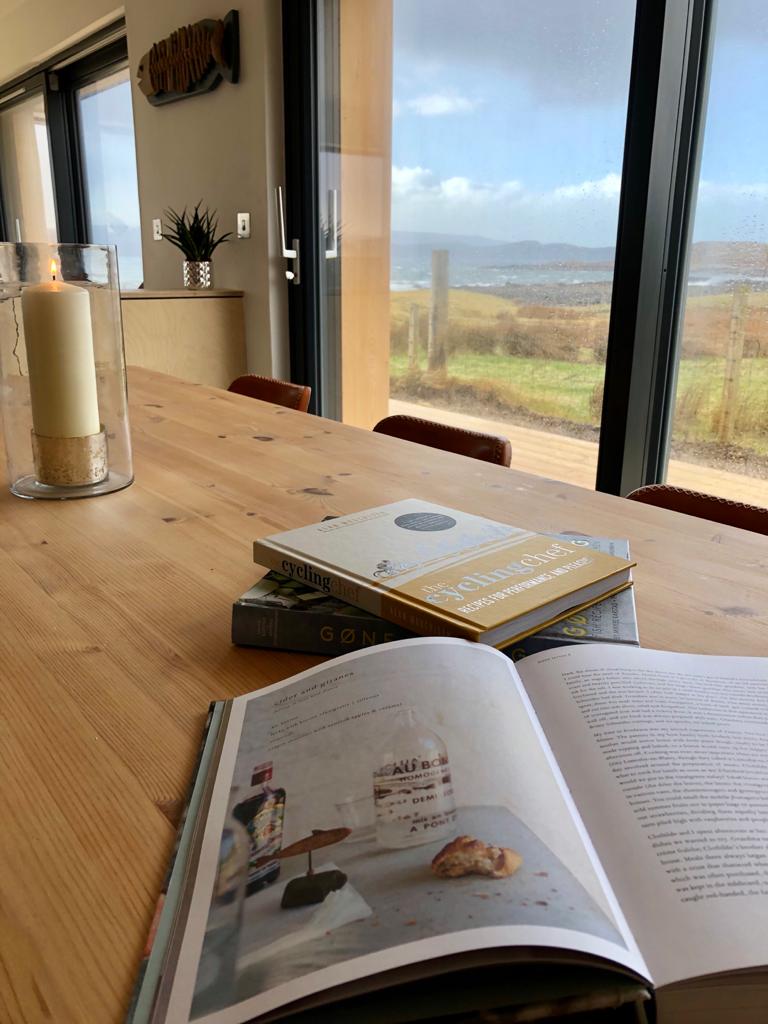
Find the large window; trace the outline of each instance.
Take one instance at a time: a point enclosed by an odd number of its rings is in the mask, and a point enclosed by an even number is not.
[[[636,0],[576,3],[466,3],[462,0],[393,0],[390,413],[408,413],[511,437],[517,467],[591,487],[595,478]]]
[[[123,287],[136,288],[142,281],[140,222],[129,69],[126,67],[102,76],[76,90],[76,99],[84,198],[86,229],[89,240],[116,245],[118,249],[120,276]]]
[[[389,413],[404,413],[511,437],[518,467],[592,487],[595,479],[635,15],[635,0],[512,4],[499,0],[468,4],[460,0],[325,0],[317,5],[317,246],[301,269],[305,284],[316,258],[321,350],[323,412],[367,428]]]
[[[669,483],[702,489],[728,497],[768,506],[768,148],[764,126],[768,117],[768,8],[751,0],[728,0],[718,5],[714,34],[710,85],[687,279],[687,290],[667,479]]]
[[[4,210],[8,239],[15,241],[57,241],[50,153],[43,95],[39,93],[28,96],[24,93],[21,98],[0,108],[0,180],[3,190]]]
[[[624,495],[641,484],[664,480],[768,505],[768,248],[765,122],[768,79],[768,9],[754,0],[518,0],[479,0],[474,4],[434,0],[284,0],[287,230],[301,256],[289,267],[293,373],[316,389],[320,411],[367,427],[389,411],[408,412],[511,436],[514,467]]]
[[[121,286],[134,289],[143,283],[139,211],[130,81],[125,39],[119,26],[107,30],[102,46],[93,41],[83,47],[88,54],[68,53],[0,91],[0,221],[4,240],[76,242],[117,245]]]

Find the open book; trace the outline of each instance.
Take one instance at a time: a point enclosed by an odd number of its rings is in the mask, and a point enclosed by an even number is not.
[[[443,1020],[472,1009],[528,1007],[526,1020],[557,1008],[592,1009],[656,993],[660,1022],[765,1022],[768,1009],[768,660],[696,656],[605,645],[562,647],[514,663],[491,648],[448,638],[416,638],[346,655],[261,691],[214,706],[156,937],[131,1011],[134,1024],[197,1020],[212,1024],[289,1019],[314,1022]]]

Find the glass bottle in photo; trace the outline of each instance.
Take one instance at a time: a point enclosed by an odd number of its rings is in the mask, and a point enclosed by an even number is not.
[[[278,857],[282,844],[286,794],[284,788],[272,788],[273,762],[266,762],[255,766],[252,774],[251,787],[244,799],[235,806],[233,814],[245,826],[250,838],[250,852],[248,878],[246,890],[247,897],[277,880],[280,870],[280,861]]]
[[[415,708],[407,707],[398,713],[395,729],[381,749],[373,778],[377,842],[384,847],[403,848],[427,843],[455,834],[456,814],[454,794],[447,748],[442,738],[421,720]]]
[[[196,986],[197,994],[205,992],[214,986],[218,995],[234,998],[240,933],[250,857],[250,838],[244,826],[230,810],[222,830],[218,864]],[[236,789],[233,794],[233,804],[237,801]]]

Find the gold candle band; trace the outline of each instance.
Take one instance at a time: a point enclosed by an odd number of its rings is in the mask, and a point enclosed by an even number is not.
[[[50,486],[69,487],[83,486],[98,483],[105,479],[108,473],[106,432],[103,426],[100,432],[80,437],[47,437],[31,432],[36,476],[39,482]]]

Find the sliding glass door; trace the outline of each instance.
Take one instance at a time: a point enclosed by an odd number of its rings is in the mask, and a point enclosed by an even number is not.
[[[450,0],[327,0],[316,5],[317,241],[303,268],[318,260],[320,362],[325,371],[323,412],[367,428],[390,412],[408,413],[511,436],[515,467],[594,487],[635,12],[635,0],[591,0],[583,4]]]
[[[290,233],[302,240],[301,285],[289,288],[304,322],[292,315],[293,368],[320,389],[319,411],[367,428],[392,411],[510,436],[515,468],[623,495],[640,484],[663,480],[768,505],[768,377],[762,378],[768,344],[762,296],[768,287],[764,130],[768,13],[752,0],[515,0],[284,0],[287,164],[295,186],[289,202]]]

